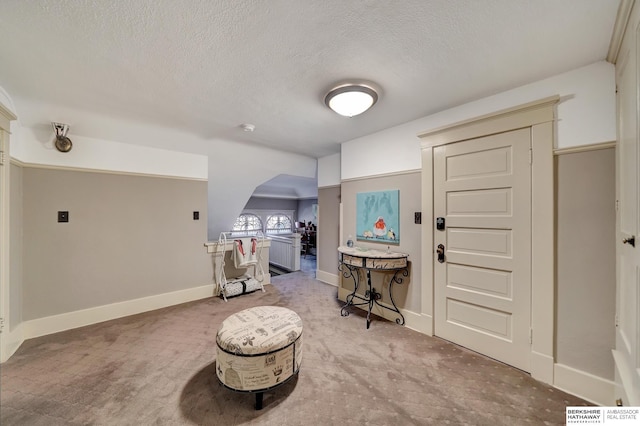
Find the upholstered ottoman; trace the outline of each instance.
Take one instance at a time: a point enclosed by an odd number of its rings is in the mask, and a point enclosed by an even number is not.
[[[284,383],[298,373],[302,357],[302,338],[303,326],[300,317],[294,312],[287,308],[272,306],[260,306],[247,309],[234,314],[225,319],[219,327],[216,338],[217,348],[216,373],[219,380],[226,387],[235,391],[256,393],[256,410],[262,409],[263,393]]]

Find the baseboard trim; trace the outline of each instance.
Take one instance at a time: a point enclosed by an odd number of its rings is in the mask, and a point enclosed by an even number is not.
[[[214,284],[208,285],[125,301],[71,312],[22,322],[25,339],[33,338],[97,323],[179,304],[214,296]]]
[[[633,378],[636,373],[637,375],[635,368],[628,362],[628,358],[624,356],[623,352],[614,349],[612,352],[614,359],[616,374],[616,376],[619,380],[619,384],[616,393],[620,392],[622,397],[624,397],[623,402],[625,406],[632,406],[636,407],[640,405],[640,395],[637,389],[634,389]]]
[[[405,326],[419,332],[427,334],[423,331],[427,326],[422,315],[408,310],[399,308],[400,312],[404,317],[405,321]],[[371,313],[393,322],[400,318],[399,315],[394,312],[381,308],[380,306],[374,305],[371,311]],[[338,299],[346,303],[346,298],[352,291],[338,287]],[[363,310],[367,311],[360,306],[356,306],[348,309],[358,308]],[[382,303],[382,305],[387,306],[392,309],[392,306],[386,303]]]
[[[559,389],[601,406],[615,406],[614,398],[615,384],[613,381],[604,379],[583,371],[561,364],[555,364],[554,369],[554,381],[553,386]]]
[[[432,336],[432,330],[431,317],[429,316],[404,309],[400,309],[401,313],[404,315],[406,323],[405,324],[406,327],[423,334],[427,335]]]
[[[420,326],[415,328],[408,326],[413,329],[429,336],[434,336],[433,318],[432,315],[422,313],[420,314],[415,314],[420,316],[419,322]]]
[[[327,284],[334,285],[332,286],[338,287],[339,285],[339,277],[338,275],[319,270],[316,270],[316,279]]]
[[[23,330],[23,325],[21,322],[14,330],[10,332],[2,332],[2,348],[1,352],[0,363],[3,363],[9,359],[18,349],[25,340]]]
[[[553,385],[554,381],[554,366],[555,364],[553,356],[546,355],[532,350],[531,355],[530,373],[533,378],[540,381],[548,384]]]

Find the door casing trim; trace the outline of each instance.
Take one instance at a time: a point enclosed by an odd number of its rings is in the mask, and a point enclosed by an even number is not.
[[[422,236],[422,288],[421,313],[431,325],[428,334],[434,335],[434,272],[433,263],[435,254],[433,228],[433,169],[434,147],[523,128],[531,128],[532,169],[531,184],[532,209],[531,216],[532,245],[531,254],[531,287],[531,321],[532,335],[530,372],[532,377],[549,384],[553,384],[554,360],[555,296],[555,216],[553,152],[555,135],[556,106],[561,97],[556,95],[453,124],[426,132],[420,133],[422,157],[422,213],[423,217]]]

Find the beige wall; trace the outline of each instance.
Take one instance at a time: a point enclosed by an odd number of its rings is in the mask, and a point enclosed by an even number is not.
[[[203,244],[207,241],[207,182],[168,178],[24,167],[22,180],[23,206],[23,321],[205,285],[212,283],[212,261]],[[69,210],[70,223],[57,223],[58,210]],[[200,221],[192,220],[193,211],[200,211]]]
[[[202,246],[207,237],[207,182],[198,181],[12,166],[11,209],[12,220],[11,237],[11,325],[19,322],[209,284],[213,281],[211,259]],[[557,346],[557,362],[611,380],[614,366],[610,351],[614,344],[613,318],[615,314],[614,201],[615,194],[614,149],[605,149],[557,156]],[[393,248],[410,254],[411,275],[403,284],[394,286],[394,297],[399,307],[421,313],[421,226],[413,223],[413,214],[421,209],[421,177],[419,171],[401,174],[345,181],[339,186],[319,189],[318,270],[337,275],[337,246],[344,242],[339,241],[340,204],[342,200],[345,235],[355,234],[355,199],[358,192],[400,189],[400,245]],[[70,210],[70,222],[62,225],[56,222],[58,210]],[[200,210],[201,220],[193,222],[191,213]],[[361,245],[381,247],[374,243],[356,242]]]
[[[556,164],[557,176],[557,299],[556,362],[610,380],[614,379],[614,365],[611,351],[615,346],[615,225],[615,148],[558,155]]]
[[[325,272],[332,275],[338,275],[337,265],[338,266],[337,248],[340,244],[339,237],[341,188],[337,187],[318,188],[318,206],[319,204],[317,247],[318,252],[317,259],[317,270]]]
[[[347,181],[342,183],[343,227],[344,236],[356,235],[356,193],[363,192],[399,189],[400,213],[400,230],[396,230],[400,240],[400,245],[392,246],[392,250],[409,254],[410,268],[410,276],[400,285],[394,285],[394,299],[397,306],[417,313],[421,312],[421,283],[422,283],[420,262],[421,256],[421,226],[428,226],[424,224],[420,225],[414,223],[414,212],[421,212],[421,172],[412,172],[408,173]],[[357,246],[381,249],[386,249],[388,244],[383,244],[370,242],[354,241]],[[372,285],[380,290],[384,274],[372,274]],[[345,280],[345,287],[352,289],[351,279]],[[386,277],[385,286],[390,278]]]

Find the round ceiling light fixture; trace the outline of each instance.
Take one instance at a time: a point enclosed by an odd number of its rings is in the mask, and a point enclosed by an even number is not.
[[[366,111],[374,105],[378,99],[378,94],[372,85],[361,83],[346,83],[333,88],[325,97],[325,104],[331,109],[342,116],[351,117],[358,115]]]

